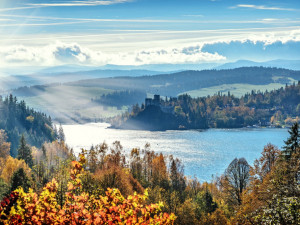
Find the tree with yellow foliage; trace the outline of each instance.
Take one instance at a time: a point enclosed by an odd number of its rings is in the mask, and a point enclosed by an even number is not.
[[[30,175],[31,170],[25,162],[24,160],[20,160],[10,156],[8,157],[7,157],[3,164],[1,162],[0,166],[0,170],[1,174],[0,176],[6,183],[10,183],[11,179],[13,175],[18,169],[23,168],[23,169],[27,175]]]
[[[5,158],[9,156],[10,150],[10,144],[11,143],[7,142],[7,136],[4,130],[0,130],[0,158]]]

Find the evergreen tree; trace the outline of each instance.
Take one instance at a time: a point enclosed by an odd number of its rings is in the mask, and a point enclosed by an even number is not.
[[[9,186],[1,177],[0,179],[0,200],[6,195],[9,193]]]
[[[59,142],[64,142],[65,140],[65,136],[61,123],[58,131],[58,138]]]
[[[207,190],[198,193],[196,197],[195,201],[197,205],[197,209],[196,210],[198,218],[200,218],[204,213],[204,215],[208,213],[212,213],[218,208],[217,204],[213,200],[212,194]]]
[[[42,151],[42,159],[46,161],[47,159],[47,151],[45,145],[43,145],[41,149]]]
[[[299,126],[297,122],[296,123],[295,122],[289,131],[290,136],[285,142],[285,146],[282,148],[284,148],[283,155],[287,158],[285,159],[289,159],[294,152],[295,154],[296,149],[299,148],[300,140]]]
[[[17,170],[13,175],[11,183],[11,191],[13,191],[17,189],[19,187],[23,187],[24,191],[27,193],[30,187],[31,186],[30,181],[23,168],[21,168]]]
[[[24,135],[22,135],[20,140],[20,144],[18,150],[18,154],[17,158],[19,159],[23,159],[30,168],[32,168],[33,164],[33,161],[30,147],[27,145]]]

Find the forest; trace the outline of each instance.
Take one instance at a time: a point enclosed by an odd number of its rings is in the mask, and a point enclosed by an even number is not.
[[[300,80],[300,72],[296,71],[278,68],[254,67],[240,67],[242,68],[215,70],[216,69],[198,71],[194,70],[190,70],[166,74],[153,75],[134,77],[121,76],[117,77],[107,78],[89,79],[68,83],[68,85],[83,87],[100,87],[115,90],[135,90],[146,91],[147,93],[158,94],[158,93],[163,96],[176,96],[182,93],[193,90],[226,84],[243,84],[264,85],[272,83],[279,83],[283,84],[290,83],[291,80]]]
[[[50,142],[54,141],[58,137],[58,133],[56,129],[52,123],[51,117],[43,113],[35,111],[34,109],[28,107],[24,101],[18,102],[17,98],[10,94],[10,95],[4,98],[0,97],[0,129],[6,130],[5,131],[11,146],[10,153],[13,157],[17,157],[17,150],[21,136],[24,135],[29,143],[34,146],[40,147],[45,142]]]
[[[262,150],[261,156],[250,165],[244,158],[234,158],[223,174],[209,182],[200,183],[196,178],[189,178],[184,175],[184,166],[180,160],[170,155],[163,155],[152,150],[150,144],[146,144],[143,148],[133,148],[129,155],[125,153],[120,142],[115,141],[111,147],[104,143],[94,146],[87,150],[82,149],[79,155],[75,156],[72,150],[65,145],[64,138],[43,144],[41,148],[32,147],[26,143],[26,139],[22,136],[19,144],[17,157],[13,158],[9,153],[10,144],[7,139],[5,131],[1,130],[0,135],[0,199],[2,199],[0,207],[0,224],[187,224],[211,225],[219,224],[300,224],[300,218],[300,175],[300,139],[299,126],[296,122],[289,130],[290,135],[286,141],[282,150],[269,143]]]
[[[161,99],[160,103],[160,107],[146,107],[143,103],[140,107],[138,104],[134,105],[131,113],[126,113],[119,117],[114,118],[111,122],[117,127],[135,129],[165,130],[176,129],[196,129],[219,128],[240,128],[250,126],[271,126],[275,127],[290,126],[297,121],[300,114],[300,81],[296,84],[288,85],[277,90],[261,92],[262,91],[253,91],[238,98],[229,93],[225,94],[218,93],[212,96],[193,98],[186,94],[178,96],[177,98],[169,98]],[[168,115],[160,110],[165,107],[173,109],[173,113]]]
[[[107,94],[104,94],[99,97],[93,98],[91,100],[92,102],[100,104],[105,106],[109,106],[113,107],[114,106],[120,109],[124,106],[132,105],[136,103],[142,103],[147,96],[146,92],[142,91],[132,90],[133,91],[127,90],[123,91],[120,91]]]

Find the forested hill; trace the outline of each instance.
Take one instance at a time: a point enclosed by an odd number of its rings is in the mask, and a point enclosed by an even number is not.
[[[18,102],[17,98],[11,95],[3,99],[0,95],[0,129],[4,129],[8,136],[8,140],[11,144],[11,155],[15,157],[17,154],[17,150],[21,136],[23,133],[29,144],[39,147],[46,141],[51,141],[55,140],[56,136],[56,132],[53,128],[53,125],[50,117],[47,117],[44,113],[38,112],[26,106],[26,103],[23,101]]]
[[[184,71],[176,73],[149,76],[135,77],[120,77],[86,80],[70,83],[68,84],[73,85],[91,87],[100,87],[119,90],[142,90],[148,93],[159,93],[164,96],[176,96],[187,91],[225,84],[233,84],[240,83],[244,84],[263,85],[273,83],[275,82],[284,84],[289,83],[291,79],[300,80],[300,71],[296,71],[276,68],[252,67],[243,67],[235,69],[215,70],[189,71]]]
[[[134,106],[132,113],[123,116],[122,120],[127,121],[118,127],[123,128],[148,129],[148,123],[153,123],[150,121],[156,121],[157,127],[151,126],[151,130],[157,130],[178,129],[182,128],[189,129],[224,128],[239,128],[249,126],[273,126],[280,127],[286,125],[290,125],[298,120],[300,113],[300,83],[276,90],[263,92],[255,91],[238,98],[228,93],[225,96],[220,93],[213,96],[198,98],[192,98],[186,94],[182,95],[177,98],[171,98],[164,100],[160,99],[160,107],[155,108],[159,111],[164,109],[173,110],[169,117],[172,120],[169,126],[165,126],[166,113],[161,112],[157,113],[146,113],[153,107],[138,106]],[[142,125],[144,126],[136,126],[136,124]]]

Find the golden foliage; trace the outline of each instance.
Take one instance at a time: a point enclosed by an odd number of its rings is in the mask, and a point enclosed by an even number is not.
[[[10,156],[3,160],[2,161],[0,165],[0,170],[1,174],[0,177],[7,183],[9,183],[10,182],[13,175],[18,169],[23,168],[27,175],[29,176],[31,171],[31,170],[25,162],[24,160],[20,160]]]

